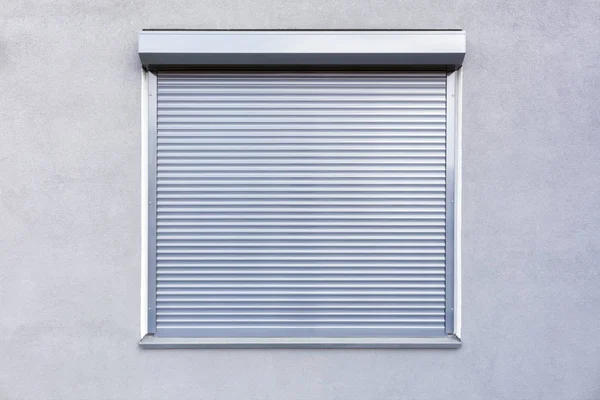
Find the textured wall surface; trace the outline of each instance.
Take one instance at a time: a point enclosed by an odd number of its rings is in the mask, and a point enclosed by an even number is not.
[[[600,14],[598,0],[418,0],[253,0],[39,0],[3,0],[0,15],[0,399],[397,399],[600,399]],[[468,31],[468,53],[464,68],[463,346],[458,350],[142,350],[138,346],[140,295],[140,65],[136,54],[138,30],[148,28],[457,28]]]

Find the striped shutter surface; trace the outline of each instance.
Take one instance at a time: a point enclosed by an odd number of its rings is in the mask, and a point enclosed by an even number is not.
[[[157,83],[156,187],[156,254],[151,254],[156,264],[156,327],[158,336],[237,337],[334,337],[445,336],[446,72],[410,73],[247,73],[159,72]]]

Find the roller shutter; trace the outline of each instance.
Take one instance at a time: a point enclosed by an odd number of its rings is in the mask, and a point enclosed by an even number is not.
[[[153,169],[152,193],[150,262],[155,272],[154,314],[157,336],[230,337],[343,337],[446,336],[446,72],[369,73],[237,73],[159,72],[157,77],[156,126],[150,162]]]

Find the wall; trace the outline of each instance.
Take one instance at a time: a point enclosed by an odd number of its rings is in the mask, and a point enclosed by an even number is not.
[[[128,0],[3,0],[0,17],[0,399],[509,399],[600,399],[600,83],[600,3],[596,0],[457,0],[453,1],[297,0]],[[464,68],[463,347],[458,350],[144,350],[138,348],[140,297],[140,67],[136,52],[138,30],[153,28],[464,28],[468,35],[468,53]]]

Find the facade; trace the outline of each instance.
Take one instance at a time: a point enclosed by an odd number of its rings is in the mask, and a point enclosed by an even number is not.
[[[0,266],[0,351],[0,399],[161,399],[165,398],[336,399],[440,398],[461,399],[600,399],[600,348],[594,339],[600,332],[600,276],[597,272],[600,170],[600,140],[595,133],[600,102],[598,73],[600,9],[594,2],[576,3],[530,1],[514,5],[494,2],[274,3],[104,2],[88,3],[66,2],[32,4],[12,0],[0,12],[0,116],[3,150],[0,160]],[[144,72],[138,54],[138,34],[144,28],[331,29],[441,29],[450,27],[467,31],[467,54],[460,70],[462,83],[460,111],[462,146],[458,146],[462,169],[456,188],[462,206],[456,216],[459,247],[452,257],[460,268],[456,281],[444,280],[447,294],[450,287],[458,316],[445,311],[434,331],[452,336],[452,346],[398,340],[392,345],[319,346],[232,346],[152,345],[153,315],[148,274],[146,200],[153,198],[144,182],[147,177],[149,103],[148,82],[207,79],[173,73],[153,78]],[[162,328],[179,336],[189,322],[167,312],[166,321],[178,322],[177,329]],[[446,78],[422,71],[418,82],[434,86]],[[181,152],[180,133],[162,144]],[[179,246],[177,256],[206,252]],[[163,108],[163,115],[181,125],[180,117]],[[166,280],[171,290],[187,286]],[[429,336],[417,330],[405,337]],[[180,272],[181,268],[165,272],[169,276]]]

